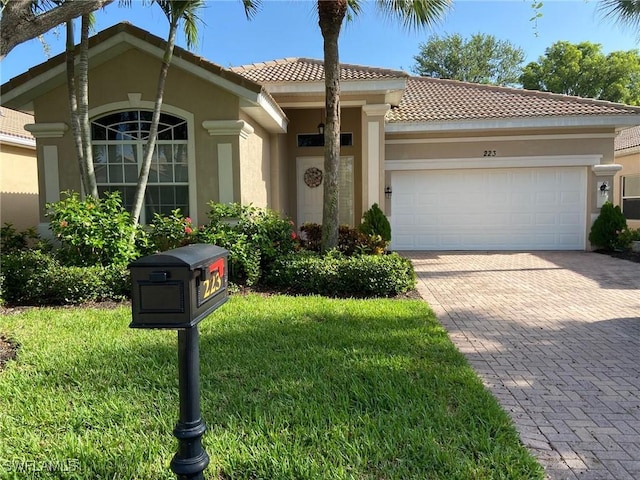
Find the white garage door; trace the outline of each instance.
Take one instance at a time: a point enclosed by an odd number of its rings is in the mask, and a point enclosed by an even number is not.
[[[457,170],[396,171],[391,173],[392,195],[392,249],[399,250],[585,250],[586,210],[586,169],[582,167],[563,167],[559,168],[516,168],[473,170],[462,169]]]

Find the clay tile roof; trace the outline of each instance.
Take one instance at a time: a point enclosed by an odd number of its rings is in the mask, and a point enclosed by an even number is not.
[[[636,126],[622,130],[615,138],[615,149],[616,151],[628,149],[636,147],[640,147],[640,126]]]
[[[258,83],[299,82],[324,81],[324,63],[320,60],[305,58],[285,58],[282,59],[240,66],[231,68],[232,71],[237,73],[248,79]],[[352,80],[370,80],[394,78],[405,78],[409,76],[403,71],[348,64],[341,64],[341,80],[345,81]]]
[[[4,107],[0,108],[0,134],[17,138],[35,141],[35,139],[31,133],[24,129],[24,125],[34,123],[34,117],[31,115]]]
[[[446,80],[421,77],[412,77],[408,80],[406,90],[398,107],[391,110],[387,115],[388,122],[425,122],[538,117],[555,116],[637,114],[640,113],[640,108],[608,102],[535,91],[468,83],[452,80]]]

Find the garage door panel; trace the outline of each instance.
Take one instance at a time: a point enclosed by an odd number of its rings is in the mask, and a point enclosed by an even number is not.
[[[586,224],[586,168],[581,167],[557,168],[519,168],[507,169],[392,172],[392,248],[399,250],[418,249],[443,250],[467,250],[584,249]]]

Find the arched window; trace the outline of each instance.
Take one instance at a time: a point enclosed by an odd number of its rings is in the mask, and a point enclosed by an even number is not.
[[[130,211],[132,207],[139,172],[151,124],[152,112],[143,110],[130,110],[105,115],[92,121],[92,142],[94,165],[99,195],[107,191],[120,191],[124,206]],[[141,214],[140,223],[151,222],[154,213],[169,214],[178,207],[185,216],[189,215],[188,163],[187,140],[187,120],[163,112],[160,117],[157,140],[149,176],[145,197],[145,204]]]

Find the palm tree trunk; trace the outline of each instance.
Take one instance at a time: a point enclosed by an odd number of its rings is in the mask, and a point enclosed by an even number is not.
[[[340,154],[340,72],[338,41],[341,27],[347,10],[347,0],[318,0],[319,25],[323,36],[324,44],[324,63],[326,96],[325,101],[326,115],[324,155],[324,177],[322,231],[321,250],[326,252],[338,246],[339,218],[339,200],[338,177]]]
[[[89,61],[88,54],[89,49],[88,45],[89,29],[91,21],[90,14],[86,14],[82,16],[81,25],[81,44],[79,66],[79,102],[78,109],[80,125],[80,132],[82,139],[82,157],[85,165],[86,177],[87,177],[86,194],[98,198],[98,193],[93,161],[91,138],[91,132],[89,118],[89,94],[88,65]]]
[[[143,205],[152,160],[156,143],[158,130],[158,126],[163,100],[164,90],[174,48],[178,23],[178,19],[172,19],[170,22],[170,29],[161,67],[159,77],[154,108],[149,135],[146,146],[134,198],[132,210],[132,220],[135,226],[138,224]]]
[[[85,164],[83,160],[83,156],[82,137],[80,129],[80,124],[75,77],[75,45],[73,27],[73,21],[71,20],[66,23],[66,71],[71,124],[71,129],[74,141],[77,159],[82,181],[82,185],[85,191],[88,191],[88,185]]]

